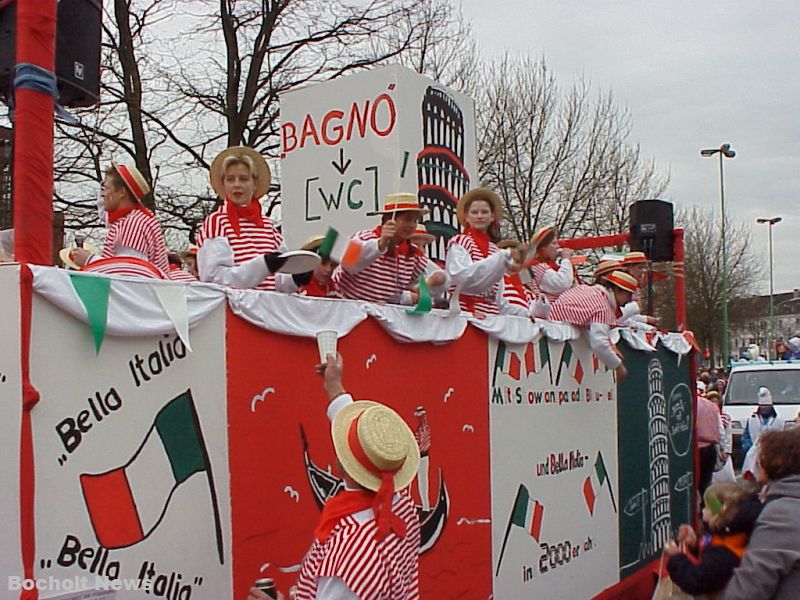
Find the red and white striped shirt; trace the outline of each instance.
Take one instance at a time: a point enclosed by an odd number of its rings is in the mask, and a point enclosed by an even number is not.
[[[421,455],[425,456],[428,455],[431,448],[431,429],[426,415],[423,415],[420,419],[419,423],[414,433],[415,438],[419,447]]]
[[[502,295],[504,303],[512,307],[510,311],[516,314],[524,314],[518,309],[523,309],[525,315],[529,315],[530,305],[534,299],[532,291],[524,286],[521,281],[518,273],[513,275],[505,275],[503,281],[504,285]]]
[[[547,299],[550,303],[554,303],[561,294],[570,289],[575,285],[575,277],[572,264],[568,259],[562,258],[559,266],[552,262],[537,262],[533,264],[531,269],[535,286]]]
[[[133,277],[151,279],[166,279],[154,265],[147,261],[135,257],[121,256],[96,259],[81,267],[81,271],[113,276]]]
[[[616,318],[605,289],[601,286],[578,285],[569,289],[560,295],[552,305],[550,320],[564,321],[579,327],[587,327],[593,323],[605,324],[611,327],[616,326]]]
[[[176,281],[193,282],[197,282],[198,280],[195,276],[188,272],[182,269],[180,266],[176,265],[170,264],[170,278]]]
[[[229,219],[225,205],[224,204],[205,219],[197,234],[197,244],[200,249],[206,241],[215,238],[224,238],[232,250],[234,266],[238,266],[247,261],[267,253],[277,252],[283,243],[282,235],[267,217],[263,219],[263,228],[242,217],[239,222],[240,234],[237,235]],[[275,276],[270,274],[260,283],[253,288],[269,291],[275,291]]]
[[[422,250],[410,244],[404,244],[402,249],[397,249],[393,252],[383,252],[369,265],[357,272],[353,272],[339,265],[334,272],[332,278],[333,284],[343,298],[364,300],[374,302],[399,302],[403,292],[410,289],[419,279],[420,275],[425,273],[429,260]],[[363,230],[357,232],[350,237],[363,243],[379,240],[379,228],[374,230]]]
[[[459,295],[459,302],[461,310],[472,312],[481,312],[485,314],[499,314],[497,299],[500,289],[500,282],[504,268],[498,278],[478,294],[472,294],[462,291]],[[461,246],[468,254],[473,263],[481,261],[500,251],[493,242],[489,241],[487,253],[485,255],[469,233],[462,233],[453,237],[448,244],[448,253],[456,245]]]
[[[361,600],[415,600],[419,599],[418,558],[420,542],[420,528],[416,508],[410,496],[404,492],[394,494],[392,511],[406,523],[406,535],[401,539],[392,532],[380,542],[375,540],[376,524],[371,508],[342,518],[325,541],[315,540],[305,556],[298,579],[295,600],[312,600],[316,598],[318,580],[323,577],[340,577],[350,590]]]
[[[110,225],[104,241],[103,248],[100,258],[110,258],[120,256],[136,256],[153,264],[162,274],[164,278],[169,279],[169,266],[166,248],[161,227],[156,218],[140,210],[134,210],[118,219]]]

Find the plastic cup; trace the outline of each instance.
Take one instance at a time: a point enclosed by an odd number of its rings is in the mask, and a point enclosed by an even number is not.
[[[335,357],[337,352],[337,347],[338,331],[324,330],[316,333],[317,344],[319,352],[320,361],[321,365],[326,363],[326,356],[329,354]]]

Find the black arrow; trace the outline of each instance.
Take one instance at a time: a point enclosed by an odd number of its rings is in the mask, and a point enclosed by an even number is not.
[[[344,150],[342,147],[339,151],[339,162],[333,161],[331,163],[336,170],[342,175],[343,175],[353,160],[349,159],[345,162],[344,157]]]

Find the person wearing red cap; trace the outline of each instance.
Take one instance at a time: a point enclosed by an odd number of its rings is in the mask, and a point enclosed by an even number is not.
[[[102,199],[109,226],[100,256],[95,256],[83,248],[74,248],[70,254],[72,261],[86,271],[109,274],[169,279],[169,267],[166,247],[160,225],[152,213],[140,202],[151,189],[135,165],[113,164],[106,170],[102,186]]]
[[[553,227],[545,227],[536,232],[531,241],[531,246],[535,251],[534,261],[532,265],[532,269],[535,286],[545,297],[551,304],[564,292],[576,285],[576,277],[571,260],[573,249],[559,247],[557,236],[557,230]]]
[[[410,289],[418,282],[421,275],[426,275],[428,287],[434,296],[441,296],[446,289],[449,279],[444,271],[435,266],[421,248],[411,242],[420,217],[429,212],[420,205],[416,193],[398,193],[386,195],[383,210],[377,212],[382,216],[382,224],[374,229],[357,231],[351,237],[341,263],[333,273],[333,283],[343,298],[363,300],[374,302],[411,305],[415,299]],[[355,260],[347,260],[351,248],[356,248]]]
[[[224,149],[213,161],[209,171],[209,177],[213,189],[224,202],[219,208],[205,219],[197,234],[198,253],[197,257],[198,269],[201,281],[211,282],[230,287],[271,291],[276,290],[276,274],[285,261],[279,256],[285,249],[282,235],[268,218],[263,216],[259,198],[267,193],[271,179],[269,167],[259,152],[247,147],[240,146]]]
[[[626,272],[636,279],[639,285],[639,289],[633,295],[631,302],[621,308],[621,312],[620,323],[624,325],[634,325],[638,323],[643,323],[649,325],[654,326],[658,323],[658,319],[648,315],[642,314],[641,303],[641,287],[646,283],[646,276],[645,274],[648,263],[647,255],[643,252],[633,251],[626,254],[623,259],[621,270]]]
[[[387,406],[368,400],[354,401],[342,385],[343,364],[341,356],[327,355],[325,365],[318,365],[317,370],[324,378],[324,387],[329,398],[328,415],[331,421],[331,433],[338,469],[345,483],[345,489],[327,500],[314,533],[314,539],[303,560],[294,595],[294,600],[369,600],[384,599],[409,600],[419,598],[418,572],[419,568],[420,526],[415,504],[406,489],[416,477],[420,462],[420,450],[412,430],[400,415]],[[249,592],[248,600],[263,600],[269,596],[253,587]]]
[[[614,271],[601,278],[600,284],[592,285],[578,285],[561,294],[553,304],[550,316],[551,320],[565,321],[579,327],[588,329],[588,339],[591,349],[606,366],[617,371],[617,380],[621,381],[628,374],[611,340],[610,333],[612,328],[617,326],[616,310],[618,306],[623,306],[629,302],[633,293],[638,287],[636,280],[628,274],[621,271]]]
[[[518,272],[521,267],[521,255],[516,249],[508,248],[500,250],[495,243],[499,234],[500,219],[502,215],[502,205],[499,197],[492,191],[486,188],[476,188],[463,195],[457,206],[457,217],[465,232],[451,238],[447,248],[446,268],[459,295],[461,310],[486,315],[498,314],[503,286],[503,278],[507,270]]]

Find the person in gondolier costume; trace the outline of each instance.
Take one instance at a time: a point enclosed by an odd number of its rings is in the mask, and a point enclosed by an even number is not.
[[[225,149],[213,160],[209,173],[212,188],[224,202],[219,208],[207,217],[197,232],[198,253],[197,258],[200,280],[230,287],[274,291],[276,287],[276,274],[285,261],[279,256],[285,249],[282,235],[268,218],[262,216],[262,207],[258,199],[267,193],[271,179],[269,167],[261,155],[251,148],[240,146]]]
[[[416,194],[399,193],[386,196],[383,210],[377,212],[382,216],[381,225],[371,230],[362,230],[352,234],[345,255],[353,245],[359,248],[357,259],[353,264],[340,264],[334,272],[332,280],[343,298],[408,305],[413,303],[413,296],[410,290],[419,280],[420,275],[427,274],[427,283],[432,295],[442,295],[449,281],[446,273],[435,266],[420,248],[410,242],[420,217],[429,212],[421,207]]]
[[[342,385],[343,361],[328,354],[326,364],[316,367],[324,376],[324,386],[329,398],[327,413],[331,421],[331,435],[339,469],[345,481],[345,488],[326,502],[310,548],[303,560],[296,586],[295,600],[410,600],[419,598],[418,557],[420,546],[420,527],[416,509],[407,488],[416,476],[420,461],[420,451],[413,433],[401,416],[387,406],[368,400],[355,401]],[[268,597],[262,592],[252,587],[248,600],[260,600]]]
[[[497,239],[502,209],[500,198],[492,191],[486,188],[476,188],[463,195],[457,206],[457,217],[465,232],[451,238],[447,249],[446,268],[459,295],[461,310],[488,315],[498,314],[503,286],[502,282],[507,269],[517,273],[521,267],[522,257],[518,250],[510,248],[500,250],[495,243]]]
[[[633,251],[626,254],[623,259],[621,271],[622,270],[628,273],[638,281],[639,288],[632,298],[631,302],[622,308],[623,315],[620,320],[623,325],[632,325],[638,323],[644,323],[648,325],[654,326],[658,323],[658,319],[649,315],[642,314],[641,303],[641,291],[642,287],[646,282],[646,270],[648,263],[648,258],[644,252]]]
[[[420,464],[417,476],[418,489],[420,498],[422,511],[427,512],[431,510],[429,494],[429,456],[432,442],[431,429],[429,424],[426,409],[422,406],[418,406],[414,414],[417,419],[417,425],[414,431],[414,435],[420,450]]]
[[[617,371],[618,381],[623,380],[627,373],[620,356],[611,340],[610,333],[612,328],[617,326],[616,309],[628,303],[638,286],[636,280],[627,273],[620,271],[614,271],[601,278],[601,283],[594,285],[578,285],[561,294],[552,306],[550,319],[568,322],[578,327],[588,328],[588,339],[591,349],[606,366]]]
[[[175,281],[194,282],[199,281],[196,277],[186,270],[183,269],[183,262],[179,254],[172,252],[168,253],[168,257],[170,272],[170,278]]]
[[[534,316],[536,312],[535,303],[536,299],[532,291],[523,283],[522,274],[527,275],[529,284],[531,276],[525,271],[512,270],[507,270],[503,278],[503,285],[500,303],[500,313],[528,317]],[[511,248],[518,251],[522,256],[523,246],[518,240],[504,240],[497,243],[499,249]]]
[[[332,281],[332,274],[338,264],[333,258],[320,255],[321,260],[312,271],[293,275],[291,285],[282,286],[281,291],[307,296],[336,298],[340,297]],[[322,235],[310,237],[300,249],[320,254],[320,249],[326,238]]]
[[[571,259],[573,252],[572,248],[559,248],[556,227],[544,227],[535,233],[530,244],[535,251],[535,255],[532,270],[535,286],[545,297],[552,304],[560,295],[574,286],[577,282]]]
[[[169,267],[166,248],[161,227],[151,211],[140,202],[150,191],[150,187],[136,166],[113,163],[106,171],[102,186],[102,207],[106,215],[109,226],[100,256],[96,256],[83,248],[76,248],[70,251],[70,259],[84,271],[108,274],[160,279],[169,279]]]

